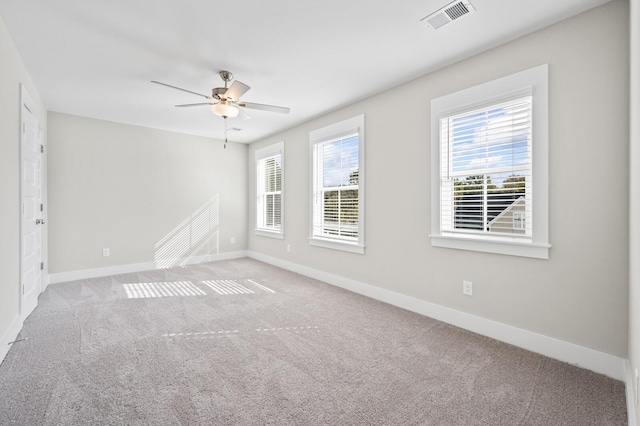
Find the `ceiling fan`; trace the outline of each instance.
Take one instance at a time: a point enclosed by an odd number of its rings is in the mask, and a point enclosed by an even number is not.
[[[219,74],[224,82],[224,87],[219,87],[213,88],[210,96],[157,81],[150,82],[168,87],[189,93],[205,98],[207,102],[177,105],[175,107],[186,107],[211,105],[213,113],[223,118],[233,118],[237,116],[243,112],[246,119],[250,117],[239,108],[253,109],[286,114],[290,112],[289,108],[271,105],[261,104],[249,102],[241,102],[239,98],[250,89],[250,86],[236,80],[228,88],[228,83],[233,80],[233,74],[228,71],[220,71]]]
[[[175,105],[177,107],[189,107],[209,105],[214,114],[225,119],[239,117],[247,119],[252,118],[242,109],[245,108],[287,114],[291,111],[286,107],[240,101],[240,97],[246,93],[251,87],[235,79],[229,87],[228,85],[233,79],[233,74],[228,71],[220,71],[219,74],[224,83],[224,87],[219,87],[213,88],[210,96],[168,84],[157,81],[150,81],[153,83],[196,95],[205,98],[207,102]],[[227,143],[226,132],[226,123],[225,126],[225,148]]]

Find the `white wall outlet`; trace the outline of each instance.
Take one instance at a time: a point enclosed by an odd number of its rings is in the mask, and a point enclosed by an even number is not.
[[[230,244],[235,244],[235,237],[231,237],[230,242],[232,243]]]
[[[463,294],[465,295],[472,296],[473,294],[473,283],[465,280],[464,282],[463,280]]]
[[[286,249],[287,252],[291,252],[291,245],[289,244],[287,244]]]
[[[103,248],[102,251],[102,256],[105,257],[109,257],[110,255],[110,249],[108,248]]]

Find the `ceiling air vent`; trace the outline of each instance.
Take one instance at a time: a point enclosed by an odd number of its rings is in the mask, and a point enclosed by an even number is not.
[[[472,12],[475,12],[475,9],[469,0],[464,0],[460,1],[455,1],[447,5],[435,12],[420,20],[433,29],[438,29]]]

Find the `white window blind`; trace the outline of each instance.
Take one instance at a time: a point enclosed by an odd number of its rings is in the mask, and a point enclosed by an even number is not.
[[[441,177],[440,206],[441,230],[443,234],[494,235],[526,241],[531,241],[532,231],[532,99],[531,94],[458,113],[440,119],[440,145]]]
[[[283,217],[282,205],[283,201],[282,190],[282,150],[283,144],[276,144],[276,146],[268,147],[262,150],[256,151],[256,174],[257,178],[256,189],[256,225],[257,231],[262,232],[262,235],[270,235],[282,233]]]
[[[314,148],[315,166],[314,216],[313,229],[313,237],[318,237],[357,242],[359,230],[359,134],[355,133],[333,140],[317,143]]]

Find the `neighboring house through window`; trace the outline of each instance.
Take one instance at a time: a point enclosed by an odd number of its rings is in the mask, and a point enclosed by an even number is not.
[[[512,214],[512,221],[513,225],[512,229],[515,231],[523,231],[526,229],[525,224],[525,216],[524,212],[518,211],[514,211]]]
[[[283,161],[284,143],[280,142],[255,151],[256,176],[257,180],[256,185],[256,234],[264,236],[279,238],[283,238]]]
[[[364,115],[356,117],[310,132],[312,184],[310,244],[359,253],[364,253]]]
[[[436,246],[542,258],[548,258],[548,124],[547,65],[535,68],[436,99],[432,100],[432,205],[432,245]]]

